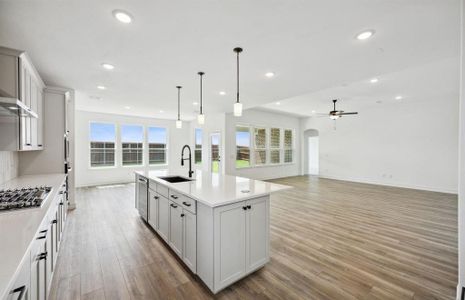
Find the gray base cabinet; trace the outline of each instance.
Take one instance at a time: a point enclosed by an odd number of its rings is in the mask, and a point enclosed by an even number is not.
[[[149,214],[148,223],[167,243],[191,271],[199,276],[212,292],[216,293],[240,279],[262,267],[270,261],[269,246],[269,222],[270,214],[269,207],[270,199],[269,195],[215,207],[207,206],[160,183],[149,180],[149,195],[147,200],[149,204]]]
[[[46,201],[52,201],[48,212],[41,224],[29,251],[22,263],[18,274],[11,290],[6,299],[11,300],[44,300],[48,298],[51,283],[54,273],[58,254],[62,238],[62,232],[64,228],[67,217],[67,207],[65,197],[66,185],[63,185],[54,199],[49,199]]]

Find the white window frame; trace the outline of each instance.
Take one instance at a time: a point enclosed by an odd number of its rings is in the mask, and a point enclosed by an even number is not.
[[[118,156],[118,128],[117,124],[113,122],[99,121],[89,121],[88,124],[87,141],[88,139],[88,168],[91,169],[110,169],[117,168]],[[92,151],[91,142],[91,124],[93,123],[97,123],[102,124],[113,125],[115,129],[114,144],[115,144],[114,149],[114,164],[111,166],[92,166],[91,157],[91,149]]]
[[[149,125],[147,126],[146,127],[146,137],[147,159],[147,166],[150,167],[165,167],[169,165],[169,147],[170,135],[169,128],[165,126],[153,125]],[[166,133],[166,148],[164,148],[166,152],[165,153],[165,163],[161,164],[151,164],[150,161],[150,150],[149,143],[150,145],[149,136],[149,128],[161,128],[165,129]]]
[[[251,166],[254,167],[258,167],[265,166],[269,164],[269,130],[270,129],[265,126],[251,126],[253,146],[253,165],[251,161]],[[255,131],[257,129],[264,129],[265,131],[265,145],[263,148],[259,147],[258,148],[256,144]],[[265,162],[262,164],[257,164],[256,161],[256,151],[265,151]]]
[[[287,165],[288,164],[293,164],[295,160],[294,158],[295,156],[295,130],[290,128],[284,128],[282,131],[283,141],[282,139],[283,150],[282,159],[282,163]],[[290,148],[286,148],[285,143],[285,131],[291,131],[292,137],[291,146]],[[285,150],[291,150],[292,152],[292,160],[289,162],[285,162]]]
[[[142,167],[146,166],[145,158],[146,144],[145,142],[146,138],[145,130],[146,130],[145,126],[141,124],[127,123],[120,123],[119,126],[120,127],[119,134],[120,138],[119,139],[119,143],[121,147],[120,156],[121,158],[120,162],[120,166],[124,168],[135,168]],[[142,127],[142,163],[139,165],[123,165],[123,152],[124,150],[122,144],[123,144],[122,135],[122,127],[124,126],[138,126]]]
[[[234,160],[234,165],[237,170],[252,168],[254,165],[253,149],[254,147],[253,136],[253,132],[252,130],[253,126],[249,124],[236,124],[234,128],[235,149],[234,150],[235,156],[234,154],[235,159]],[[237,141],[236,139],[237,127],[247,127],[249,132],[249,166],[243,167],[237,167]]]
[[[200,127],[196,127],[195,129],[194,127],[194,135],[193,133],[194,139],[193,143],[194,155],[194,166],[196,169],[200,169],[204,163],[203,155],[204,147],[204,129]],[[197,145],[196,141],[197,139],[196,134],[197,130],[200,130],[201,132],[201,140],[200,149],[197,149],[196,146]],[[201,160],[201,162],[197,164],[195,161],[195,154],[196,150],[200,150]]]

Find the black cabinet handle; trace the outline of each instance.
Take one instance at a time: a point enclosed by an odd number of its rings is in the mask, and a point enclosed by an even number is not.
[[[190,207],[191,205],[191,204],[186,202],[182,202],[183,205]]]
[[[41,236],[37,237],[38,240],[43,239],[47,238],[46,237],[46,234],[45,236]]]
[[[61,205],[61,206],[65,204],[62,202],[60,202],[59,205]]]
[[[179,215],[182,217],[183,217],[186,215],[184,214]]]
[[[36,145],[39,147],[40,147],[44,146],[41,144]]]
[[[54,220],[50,223],[55,224],[57,223],[57,220]]]
[[[247,209],[251,209],[251,205],[247,205]]]
[[[39,232],[40,233],[45,233],[49,230],[46,229]]]
[[[30,143],[26,143],[27,146],[31,146],[31,144]]]
[[[38,255],[38,260],[42,260],[47,258],[48,254],[49,253],[45,252]]]
[[[23,300],[27,290],[27,286],[25,285],[22,286],[17,288],[11,291],[10,294],[14,294],[19,292],[19,296],[18,296],[17,300]]]
[[[243,210],[247,210],[247,206],[243,206],[243,208],[242,206]]]
[[[178,196],[174,195],[171,195],[171,198],[176,199],[178,199]]]
[[[159,197],[158,196],[154,196],[154,199],[159,199]]]
[[[170,205],[171,207],[175,208],[179,207],[177,205],[171,204]]]

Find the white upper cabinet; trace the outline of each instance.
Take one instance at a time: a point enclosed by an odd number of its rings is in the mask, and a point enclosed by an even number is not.
[[[37,114],[39,118],[25,117],[20,117],[20,136],[18,150],[41,150],[43,147],[43,90],[45,87],[44,83],[27,55],[25,52],[7,48],[0,47],[0,97],[12,98],[20,100],[31,111]]]

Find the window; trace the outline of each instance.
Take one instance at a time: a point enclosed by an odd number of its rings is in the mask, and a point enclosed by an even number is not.
[[[116,130],[114,124],[96,123],[91,122],[90,125],[90,163],[91,167],[102,167],[115,166],[115,148]]]
[[[202,161],[202,129],[196,128],[195,131],[195,143],[194,156],[194,160],[195,164],[199,164],[200,165]]]
[[[293,161],[293,131],[289,129],[285,129],[287,130],[284,130],[284,163],[292,163]]]
[[[280,162],[280,158],[281,138],[280,140],[281,129],[279,128],[271,128],[270,131],[270,163],[275,164],[281,163]]]
[[[149,164],[154,165],[167,164],[167,129],[160,127],[148,127],[148,135],[149,157]]]
[[[236,168],[250,167],[250,128],[246,126],[236,126]]]
[[[255,164],[257,165],[261,165],[266,164],[266,129],[264,128],[254,128],[254,141],[255,151],[254,149],[255,157]]]
[[[122,155],[122,166],[143,165],[143,127],[138,125],[122,125],[121,128]]]

